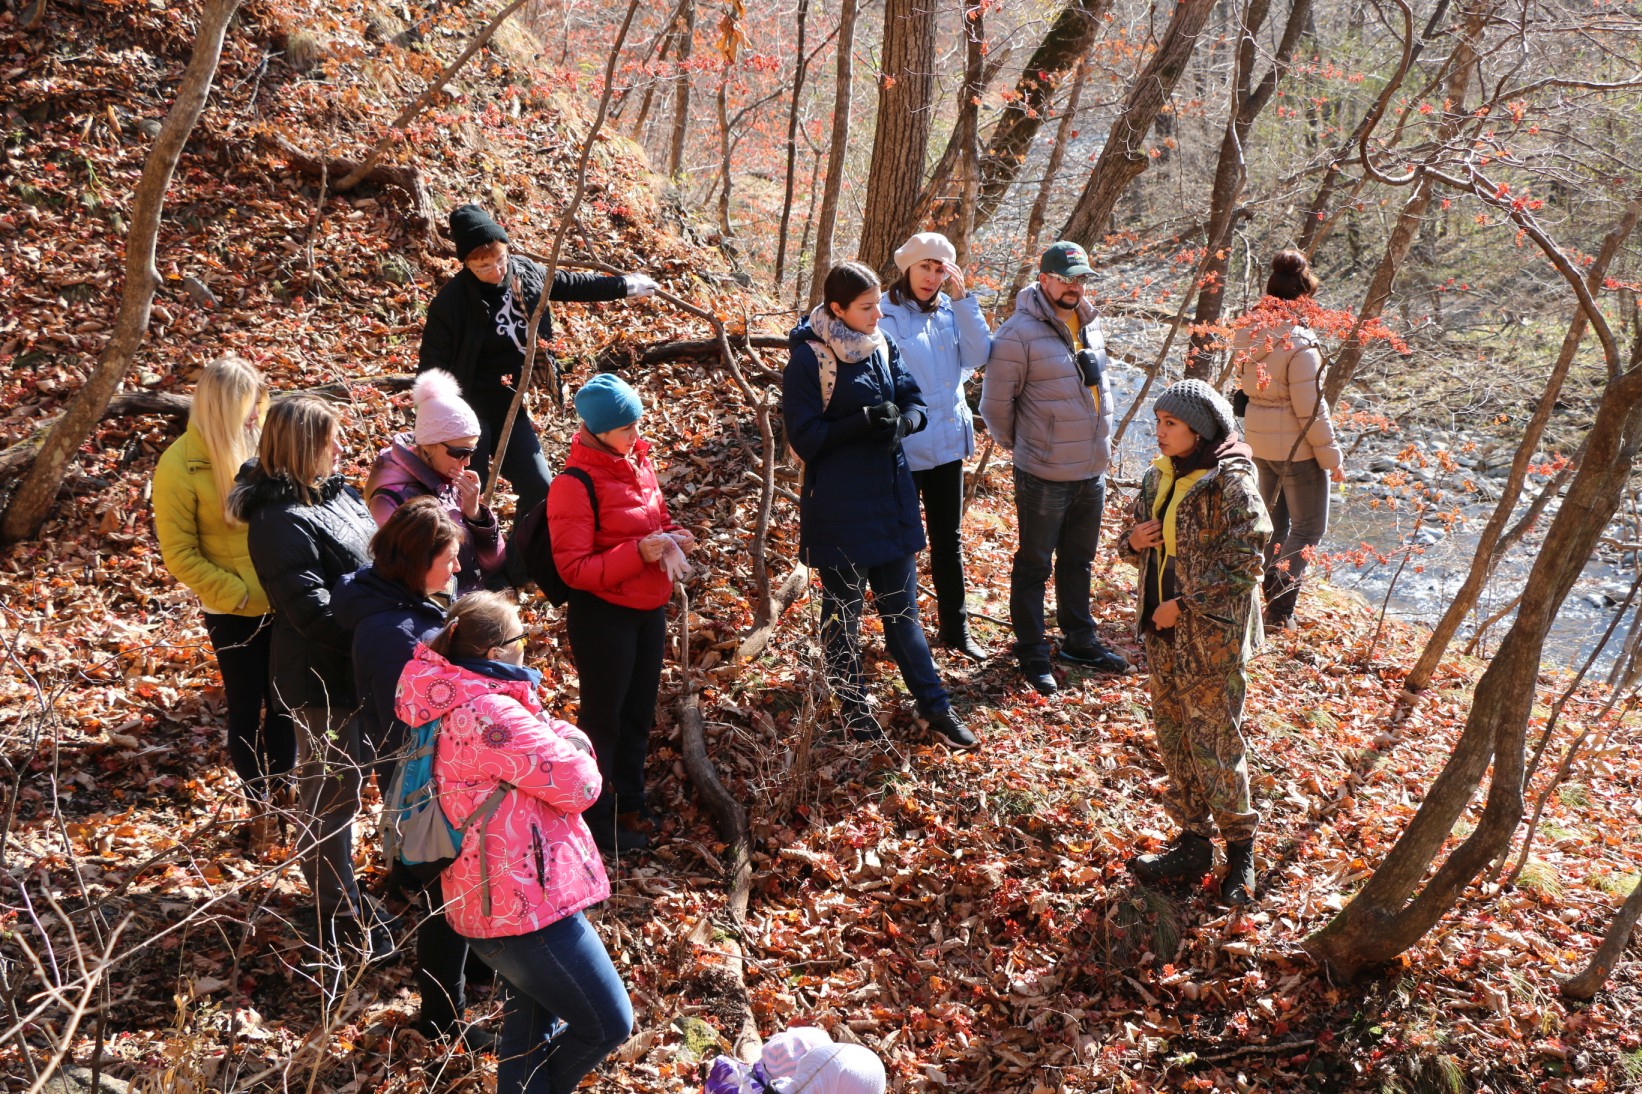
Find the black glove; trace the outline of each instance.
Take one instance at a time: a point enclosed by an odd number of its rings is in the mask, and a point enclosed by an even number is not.
[[[916,410],[901,414],[896,420],[895,427],[895,438],[899,440],[922,429],[925,422],[924,416]]]
[[[896,430],[901,417],[899,407],[890,400],[867,409],[869,419],[872,423],[872,436],[879,441],[890,441],[898,436]]]

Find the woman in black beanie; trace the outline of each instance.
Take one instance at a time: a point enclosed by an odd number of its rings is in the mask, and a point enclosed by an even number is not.
[[[495,439],[503,426],[523,364],[527,339],[526,325],[540,298],[546,269],[527,258],[510,254],[508,233],[479,206],[467,203],[450,212],[450,234],[464,268],[439,290],[430,305],[419,355],[418,372],[439,367],[451,373],[481,422],[481,436],[470,467],[487,480]],[[520,517],[544,501],[551,476],[528,412],[519,414],[500,467],[519,497],[515,515]],[[659,287],[643,273],[614,276],[556,270],[548,299],[560,301],[590,302],[647,297]],[[538,330],[539,341],[551,340],[551,311],[544,308]]]

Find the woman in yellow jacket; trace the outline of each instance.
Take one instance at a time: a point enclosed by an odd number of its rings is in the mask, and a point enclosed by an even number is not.
[[[292,722],[269,695],[270,608],[249,556],[246,525],[226,513],[224,505],[241,464],[256,452],[261,423],[269,402],[267,384],[254,365],[231,354],[209,363],[198,382],[186,432],[162,454],[152,483],[155,526],[166,567],[200,599],[205,629],[219,662],[227,710],[229,756],[254,813],[248,837],[254,850],[268,846],[274,833],[269,797],[293,767],[296,751]]]

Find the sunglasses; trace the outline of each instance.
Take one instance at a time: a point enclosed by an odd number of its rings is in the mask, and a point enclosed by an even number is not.
[[[1091,275],[1081,275],[1070,277],[1054,274],[1048,274],[1050,278],[1061,283],[1069,286],[1082,287],[1088,282]]]
[[[450,458],[457,460],[463,460],[470,459],[476,453],[476,448],[446,444],[441,445]]]
[[[519,634],[496,644],[496,648],[505,648],[515,643],[523,643],[527,640],[528,635],[525,631]]]

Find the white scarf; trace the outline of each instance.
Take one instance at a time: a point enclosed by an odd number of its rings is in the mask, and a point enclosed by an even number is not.
[[[828,346],[839,360],[852,364],[865,360],[880,348],[885,347],[886,342],[881,330],[876,330],[871,334],[864,334],[855,330],[833,315],[826,304],[822,303],[811,312],[809,319],[810,326]]]

